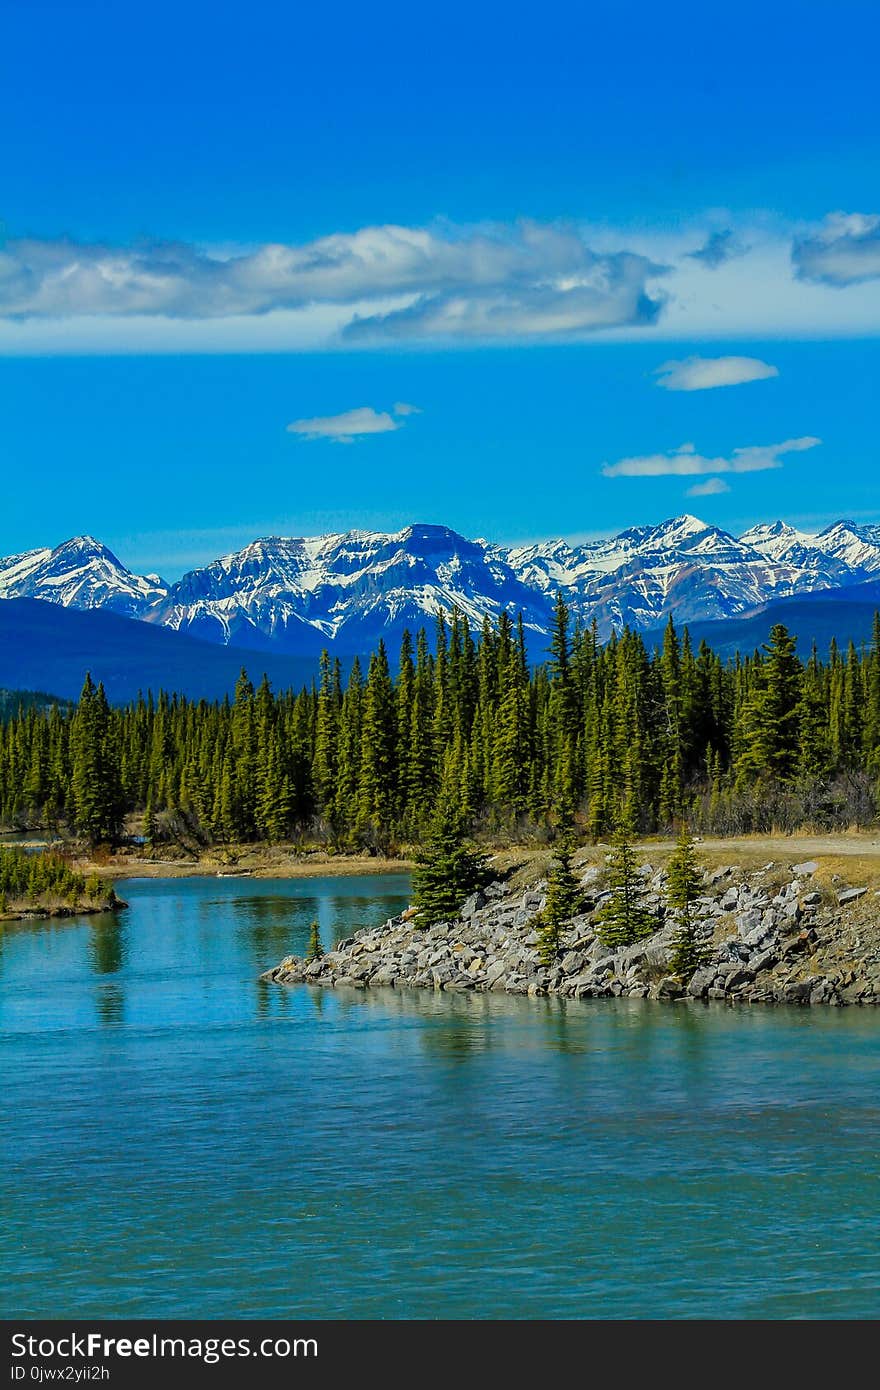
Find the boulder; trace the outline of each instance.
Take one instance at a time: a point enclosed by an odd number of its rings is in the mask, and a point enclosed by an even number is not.
[[[507,969],[505,961],[495,959],[488,967],[486,973],[486,984],[489,989],[493,988],[498,981],[502,980],[506,973]]]
[[[866,887],[856,887],[842,890],[837,893],[837,900],[839,905],[844,905],[857,900],[864,896],[868,891]]]
[[[687,994],[694,998],[702,998],[706,996],[715,978],[717,968],[713,965],[700,968],[693,975],[687,986]]]
[[[777,953],[773,948],[764,950],[764,951],[750,959],[749,968],[756,974],[766,970],[772,969],[779,959]]]
[[[815,983],[813,979],[803,981],[792,981],[785,984],[781,992],[782,1002],[793,1004],[803,1004],[808,1002]]]
[[[737,930],[740,936],[744,939],[763,924],[763,913],[753,909],[741,913],[736,919]]]
[[[478,891],[468,897],[460,909],[460,915],[462,919],[467,920],[471,918],[481,909],[486,905],[486,898],[482,892]]]

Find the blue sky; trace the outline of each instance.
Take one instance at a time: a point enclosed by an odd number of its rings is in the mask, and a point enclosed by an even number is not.
[[[322,17],[288,5],[153,4],[148,14],[115,5],[11,1],[5,5],[0,97],[4,150],[0,203],[0,377],[6,506],[0,512],[0,554],[92,530],[135,566],[173,574],[264,532],[398,526],[422,518],[500,540],[599,534],[689,510],[734,530],[779,514],[813,527],[841,515],[877,520],[875,398],[880,356],[880,238],[875,57],[880,28],[875,4],[742,3],[720,14],[700,5],[446,5],[440,15],[389,4],[372,11],[342,3]]]

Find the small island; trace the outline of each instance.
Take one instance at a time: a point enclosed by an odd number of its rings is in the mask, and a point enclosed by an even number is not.
[[[0,921],[36,916],[45,917],[68,916],[102,912],[126,906],[117,896],[111,884],[96,875],[85,875],[76,871],[62,854],[52,850],[37,854],[13,846],[0,848]]]

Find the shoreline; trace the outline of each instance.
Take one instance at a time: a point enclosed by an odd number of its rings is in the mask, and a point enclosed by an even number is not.
[[[695,903],[698,938],[703,949],[704,962],[687,976],[676,976],[671,965],[678,926],[666,903],[666,872],[660,865],[642,865],[644,903],[657,923],[651,935],[622,948],[605,946],[600,937],[601,907],[609,898],[603,865],[579,865],[583,899],[580,911],[562,928],[559,948],[550,962],[540,960],[536,918],[546,905],[546,879],[524,885],[517,875],[495,881],[463,903],[457,918],[425,929],[416,925],[410,912],[388,920],[382,927],[362,930],[312,961],[290,955],[260,977],[265,982],[355,989],[409,987],[449,992],[494,992],[579,999],[620,997],[691,1002],[723,1001],[729,1004],[880,1005],[880,890],[843,878],[816,859],[785,866],[773,861],[758,870],[729,865],[705,871],[702,894]]]
[[[95,856],[78,851],[78,846],[34,833],[2,831],[0,845],[22,842],[34,848],[53,845],[69,856],[77,871],[106,879],[203,877],[297,878],[411,873],[416,865],[411,855],[387,856],[362,853],[336,853],[323,849],[303,851],[289,845],[242,844],[208,850],[197,857],[147,856],[137,849]],[[743,869],[757,867],[770,859],[794,862],[805,859],[863,861],[859,866],[848,862],[846,866],[880,885],[880,830],[821,833],[794,832],[790,835],[751,835],[697,839],[696,848],[709,869],[734,858]],[[552,853],[550,846],[531,843],[481,845],[501,874],[514,868],[524,884],[530,875],[537,880],[545,872]],[[662,865],[675,846],[672,837],[649,836],[633,844],[636,855]],[[575,856],[581,865],[603,862],[610,844],[601,841],[580,846]]]
[[[292,879],[331,876],[379,875],[412,872],[413,860],[350,855],[338,856],[327,854],[296,858],[244,856],[240,862],[233,864],[210,858],[187,860],[140,859],[133,856],[123,856],[104,861],[76,857],[72,862],[77,870],[112,879],[206,877],[268,879]]]

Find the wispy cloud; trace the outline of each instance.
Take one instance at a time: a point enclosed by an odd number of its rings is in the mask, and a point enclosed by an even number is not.
[[[392,406],[392,410],[395,416],[404,417],[423,413],[421,408],[409,403],[403,402],[397,402]]]
[[[824,227],[815,235],[795,240],[792,250],[792,259],[797,274],[803,279],[838,287],[843,287],[880,277],[880,215],[850,214],[837,213],[827,218]]]
[[[606,463],[601,470],[605,477],[647,477],[747,473],[777,469],[783,466],[783,457],[788,454],[805,451],[820,444],[821,440],[810,435],[766,446],[747,446],[734,449],[729,457],[705,457],[696,452],[693,444],[685,444],[670,452],[624,458],[614,463]]]
[[[727,493],[731,490],[729,484],[721,478],[715,477],[694,485],[688,488],[685,495],[689,497],[701,497],[717,495]]]
[[[307,440],[327,440],[338,443],[350,444],[360,437],[396,431],[402,427],[400,420],[394,418],[387,412],[378,412],[371,407],[359,407],[334,416],[306,418],[295,421],[287,426],[287,431]],[[416,406],[402,412],[395,407],[395,414],[419,413]]]
[[[656,370],[657,384],[665,389],[673,391],[695,391],[733,386],[779,376],[777,368],[758,359],[739,356],[727,356],[715,358],[693,356],[686,359],[668,361]]]
[[[744,254],[747,248],[743,246],[732,228],[712,232],[701,247],[694,251],[686,253],[689,259],[698,261],[710,269],[716,269],[734,257]]]
[[[531,279],[521,278],[421,295],[405,307],[374,315],[356,316],[343,332],[347,339],[370,342],[388,338],[481,341],[504,339],[570,338],[602,330],[654,323],[663,305],[659,294],[649,295],[645,280],[662,272],[664,268],[641,256],[624,252],[596,256],[582,245],[578,251],[573,245],[570,270],[563,269],[564,254],[556,271]]]

